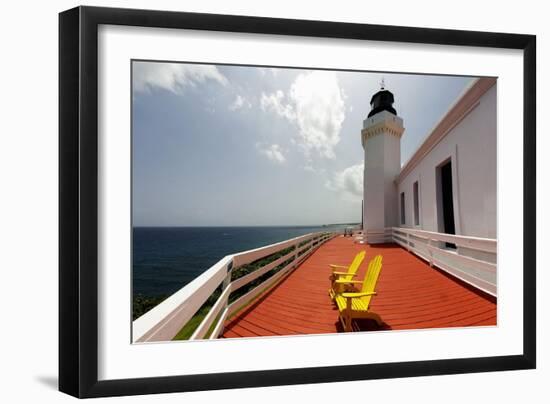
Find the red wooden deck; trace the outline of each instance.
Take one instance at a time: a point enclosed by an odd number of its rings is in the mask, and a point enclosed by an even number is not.
[[[338,312],[328,295],[330,269],[329,264],[349,265],[356,253],[365,248],[366,257],[358,272],[358,279],[362,279],[369,260],[377,254],[383,254],[383,264],[377,287],[377,295],[372,300],[371,309],[380,315],[385,324],[381,329],[410,329],[496,325],[496,300],[486,296],[439,270],[432,268],[421,259],[394,244],[371,246],[354,243],[351,238],[337,237],[322,246],[279,284],[226,322],[223,338],[305,334],[312,334],[342,332],[338,317]],[[361,330],[380,330],[373,321],[366,320],[358,325]]]

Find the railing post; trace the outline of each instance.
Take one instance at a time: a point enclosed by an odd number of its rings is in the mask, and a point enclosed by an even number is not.
[[[222,293],[229,286],[231,282],[233,265],[233,260],[232,260],[228,263],[227,268],[227,274],[223,282],[222,283]],[[229,301],[229,297],[228,295],[223,307],[219,313],[223,313],[226,308],[228,307]],[[224,329],[224,325],[222,324],[219,332],[218,335],[223,334]]]
[[[231,281],[232,272],[233,266],[233,260],[231,260],[227,265],[227,274],[222,284],[222,291],[225,290]]]
[[[298,256],[299,242],[296,242],[295,245],[295,251],[293,265],[294,269],[297,266],[298,262]]]
[[[428,243],[429,259],[429,263],[430,267],[433,267],[433,249],[431,248],[432,246],[432,237],[428,238]]]

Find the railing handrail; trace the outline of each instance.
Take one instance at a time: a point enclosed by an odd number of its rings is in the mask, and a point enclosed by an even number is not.
[[[298,257],[299,253],[311,249],[314,242],[318,241],[316,247],[338,233],[329,231],[311,233],[269,245],[245,251],[227,255],[185,286],[133,322],[132,341],[137,342],[162,341],[171,340],[193,316],[219,286],[223,285],[222,293],[193,334],[191,339],[202,338],[212,325],[218,315],[223,312],[222,316],[218,317],[216,326],[212,334],[217,336],[221,329],[220,325],[230,313],[227,309],[229,296],[231,292],[248,284],[276,266],[271,262],[244,276],[248,277],[246,282],[239,281],[245,277],[243,276],[231,282],[231,275],[233,270],[294,246],[294,250],[285,256],[289,259],[293,256],[294,260],[278,272],[257,286],[264,285],[273,278],[277,279],[304,259],[307,254]],[[260,275],[256,276],[248,275],[263,271]],[[255,290],[260,293],[258,286],[246,295]],[[299,248],[299,243],[308,242]],[[237,310],[233,304],[232,311]],[[264,271],[265,267],[271,268]]]
[[[457,235],[450,234],[403,227],[394,227],[390,230],[399,232],[408,233],[418,237],[429,239],[436,241],[453,243],[462,247],[469,248],[490,253],[497,253],[497,243],[496,239]]]
[[[493,239],[467,236],[455,235],[402,227],[393,227],[385,230],[391,230],[391,237],[393,241],[429,262],[430,266],[435,266],[463,281],[493,296],[497,296],[496,274],[497,270],[496,263],[485,259],[490,256],[496,259],[497,247],[497,240]],[[458,248],[453,251],[440,247],[440,243],[454,243]],[[472,256],[471,250],[483,253],[481,257]],[[421,250],[417,244],[420,239],[424,245],[425,251]],[[463,253],[470,250],[470,255]]]

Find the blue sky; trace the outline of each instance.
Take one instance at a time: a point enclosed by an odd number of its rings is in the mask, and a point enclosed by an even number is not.
[[[133,184],[133,221],[135,226],[202,226],[315,225],[361,221],[363,154],[360,138],[362,123],[370,110],[369,99],[380,87],[380,82],[383,77],[387,88],[394,93],[396,113],[404,119],[405,132],[401,141],[402,163],[406,162],[456,99],[471,82],[472,78],[458,77],[308,70],[150,62],[133,62],[133,129],[132,138]]]

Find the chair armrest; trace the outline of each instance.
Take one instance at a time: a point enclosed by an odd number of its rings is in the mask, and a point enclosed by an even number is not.
[[[329,267],[333,268],[331,269],[339,268],[343,268],[347,269],[349,267],[347,266],[333,264],[329,264]]]
[[[333,271],[332,274],[335,275],[342,275],[353,276],[353,277],[357,275],[355,274],[351,274],[347,272],[335,271]]]
[[[362,284],[363,282],[364,281],[354,280],[348,280],[338,279],[334,281],[335,283],[344,284]]]
[[[356,298],[360,297],[376,295],[378,293],[376,292],[346,292],[341,294],[341,296],[345,298]]]

